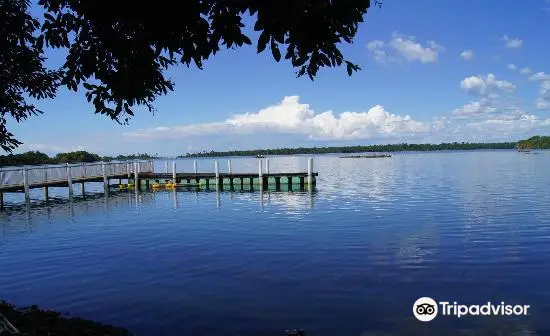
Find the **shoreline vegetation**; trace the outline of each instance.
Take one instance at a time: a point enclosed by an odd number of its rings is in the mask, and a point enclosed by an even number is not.
[[[88,163],[95,162],[107,162],[115,160],[119,161],[136,160],[159,159],[163,159],[157,154],[152,155],[148,154],[141,154],[119,155],[115,157],[109,156],[102,156],[84,151],[79,151],[63,153],[60,153],[51,158],[47,154],[37,151],[29,151],[24,153],[18,154],[0,155],[0,167],[5,166],[37,165],[46,164],[54,164],[73,163],[84,162]]]
[[[2,325],[6,323],[2,316],[8,321],[11,326],[16,328],[20,335],[77,335],[100,336],[132,336],[133,334],[127,329],[99,323],[94,321],[76,317],[70,317],[64,314],[50,310],[41,309],[35,305],[28,307],[19,308],[0,299],[0,335],[10,335],[13,333],[2,330]]]
[[[409,144],[405,143],[397,144],[354,146],[312,147],[285,148],[230,151],[205,151],[194,153],[186,153],[175,158],[182,158],[218,157],[231,156],[241,156],[260,157],[280,155],[313,154],[341,154],[364,153],[382,153],[412,151],[418,151],[473,150],[516,149],[520,150],[543,149],[550,149],[550,136],[534,136],[530,138],[514,142],[486,143],[476,143],[458,142],[434,144]],[[73,163],[80,162],[108,162],[113,160],[124,161],[130,160],[167,159],[156,154],[140,153],[136,154],[112,156],[102,156],[84,151],[61,153],[51,157],[44,153],[37,151],[30,151],[20,154],[0,155],[0,167],[9,166]]]
[[[345,154],[349,153],[386,152],[421,151],[463,150],[496,149],[515,149],[519,142],[483,143],[461,143],[455,142],[453,143],[429,144],[406,144],[408,143],[397,144],[354,146],[315,147],[284,148],[274,149],[264,149],[231,151],[216,151],[193,153],[178,156],[178,158],[209,157],[234,156],[281,155],[310,154]]]

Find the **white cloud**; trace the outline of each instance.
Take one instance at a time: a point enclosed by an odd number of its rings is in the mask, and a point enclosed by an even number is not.
[[[541,97],[540,97],[535,100],[535,105],[537,109],[542,110],[550,110],[550,100],[545,99]]]
[[[539,72],[534,74],[529,77],[529,80],[534,81],[542,80],[545,81],[550,80],[550,74],[547,74],[543,72]]]
[[[509,70],[515,71],[517,69],[516,65],[512,64],[508,64],[507,67]]]
[[[494,74],[489,74],[485,76],[471,76],[466,78],[462,80],[460,84],[461,88],[475,95],[479,95],[484,96],[490,94],[494,90],[498,90],[503,91],[509,93],[515,91],[516,87],[513,83],[503,80],[497,80]]]
[[[539,96],[535,101],[535,105],[537,109],[542,110],[550,110],[550,80],[541,83],[539,91]]]
[[[545,81],[541,83],[540,87],[539,92],[540,97],[547,99],[550,99],[550,79],[549,81]]]
[[[248,144],[255,148],[266,146],[261,137],[267,134],[276,134],[268,146],[277,146],[288,139],[293,139],[294,144],[308,138],[312,147],[316,141],[369,140],[381,143],[388,143],[404,141],[480,141],[501,139],[517,135],[523,136],[524,132],[542,127],[550,126],[550,119],[541,119],[518,108],[507,102],[498,103],[488,94],[479,99],[454,110],[451,115],[445,115],[425,121],[415,120],[409,116],[390,113],[381,105],[376,105],[363,112],[344,112],[337,115],[331,110],[317,113],[307,104],[301,103],[298,96],[287,96],[281,102],[252,113],[239,114],[220,122],[164,127],[156,127],[138,130],[123,134],[127,139],[134,140],[144,139],[148,144],[158,140],[187,138],[198,143],[193,148],[205,146],[204,139],[211,139],[213,134],[218,138],[241,134],[246,140],[239,148]],[[489,76],[484,77],[472,77],[471,83],[483,82],[486,88],[497,87],[497,80]],[[256,134],[253,143],[250,144],[250,134]]]
[[[395,32],[389,42],[385,42],[380,40],[375,40],[368,43],[367,47],[375,60],[384,63],[400,62],[405,61],[412,62],[431,63],[438,60],[439,53],[446,49],[434,41],[427,41],[425,45],[423,45],[416,41],[415,37],[411,36],[405,36]]]
[[[520,114],[516,115],[506,115],[488,119],[481,121],[468,123],[466,126],[469,130],[477,133],[490,135],[493,134],[505,134],[509,135],[518,134],[523,134],[537,128],[550,126],[550,119],[539,119],[536,115],[524,114]]]
[[[474,51],[472,50],[466,50],[462,52],[460,56],[462,58],[465,60],[470,60],[474,58]]]
[[[333,139],[338,140],[380,138],[388,138],[394,136],[429,132],[431,126],[427,123],[416,121],[407,115],[403,116],[390,113],[380,105],[376,105],[364,112],[344,112],[337,116],[331,111],[327,111],[317,114],[306,104],[299,103],[299,96],[287,96],[279,104],[265,108],[257,112],[236,115],[222,122],[168,127],[159,127],[126,133],[124,135],[131,138],[152,139],[181,138],[225,132],[243,134],[266,131],[305,135],[312,139],[325,140]]]
[[[521,39],[515,38],[511,38],[507,35],[504,35],[501,40],[505,42],[506,47],[511,48],[519,48],[522,46],[523,42]]]
[[[493,105],[492,107],[491,101],[487,100],[488,99],[484,99],[479,101],[475,101],[471,103],[466,104],[460,108],[453,110],[453,114],[457,116],[469,116],[496,112],[497,110]]]
[[[525,67],[521,69],[520,72],[521,74],[526,75],[530,74],[533,71],[530,68],[526,67]]]
[[[367,48],[371,51],[373,58],[377,61],[382,62],[382,63],[387,61],[389,57],[387,52],[383,49],[385,49],[385,42],[379,40],[376,40],[372,41],[367,44]]]

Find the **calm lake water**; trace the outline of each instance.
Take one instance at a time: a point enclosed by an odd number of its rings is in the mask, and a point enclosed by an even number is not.
[[[286,329],[303,328],[308,335],[494,335],[550,335],[550,152],[523,154],[511,151],[480,152],[398,153],[387,159],[340,159],[336,156],[315,156],[314,170],[319,172],[317,190],[312,194],[300,192],[232,192],[184,192],[127,193],[38,207],[14,209],[0,213],[0,298],[20,306],[32,304],[126,327],[138,335],[283,335]],[[412,313],[413,302],[421,296],[463,304],[500,303],[530,305],[529,316],[437,317],[430,323],[417,322]],[[270,171],[307,170],[307,156],[270,157]],[[253,158],[232,159],[233,171],[257,171],[257,161]],[[213,171],[213,159],[199,160],[199,171]],[[192,170],[192,160],[178,160],[178,170]],[[101,191],[101,185],[89,186],[89,191]],[[164,170],[164,162],[157,162],[157,170]],[[225,159],[220,158],[220,168],[225,169]],[[39,198],[41,190],[32,193]]]

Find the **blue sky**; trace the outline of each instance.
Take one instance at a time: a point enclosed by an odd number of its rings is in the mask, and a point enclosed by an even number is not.
[[[55,100],[38,102],[38,106],[47,112],[21,123],[9,122],[9,128],[24,144],[18,151],[39,150],[52,154],[62,151],[82,149],[106,155],[142,152],[176,155],[201,150],[215,150],[407,142],[478,141],[509,141],[537,134],[548,134],[550,129],[550,49],[547,34],[550,29],[550,0],[532,0],[520,4],[513,0],[457,1],[424,0],[414,1],[386,1],[382,8],[371,8],[353,44],[341,47],[345,56],[361,66],[362,70],[348,78],[344,68],[323,68],[313,82],[306,77],[296,78],[294,69],[286,62],[276,63],[268,51],[257,55],[254,46],[221,52],[206,62],[204,71],[179,65],[166,73],[176,84],[175,91],[157,100],[155,116],[141,108],[128,126],[122,126],[101,115],[94,114],[92,105],[87,103],[83,94],[61,90]],[[64,51],[48,52],[48,64],[55,66],[63,63]]]

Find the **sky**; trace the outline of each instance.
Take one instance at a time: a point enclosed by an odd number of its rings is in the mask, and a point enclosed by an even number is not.
[[[105,155],[140,153],[156,153],[169,156],[201,151],[311,146],[362,145],[389,143],[417,143],[514,141],[534,135],[548,135],[550,128],[550,47],[547,34],[550,30],[550,0],[532,0],[521,3],[512,0],[456,1],[427,0],[407,1],[386,0],[382,8],[371,7],[352,44],[342,44],[341,49],[346,58],[361,66],[362,70],[349,77],[345,68],[322,68],[313,82],[306,76],[297,78],[295,71],[287,61],[275,62],[269,51],[257,55],[255,45],[221,52],[206,61],[202,70],[181,65],[170,69],[165,74],[175,82],[175,90],[157,99],[155,115],[141,108],[127,125],[120,125],[105,116],[96,114],[82,92],[74,93],[62,88],[55,99],[38,101],[36,105],[46,113],[19,123],[10,120],[8,127],[23,144],[16,152],[37,150],[50,154],[66,151],[84,150]],[[62,65],[65,55],[62,50],[47,51],[48,66]]]

